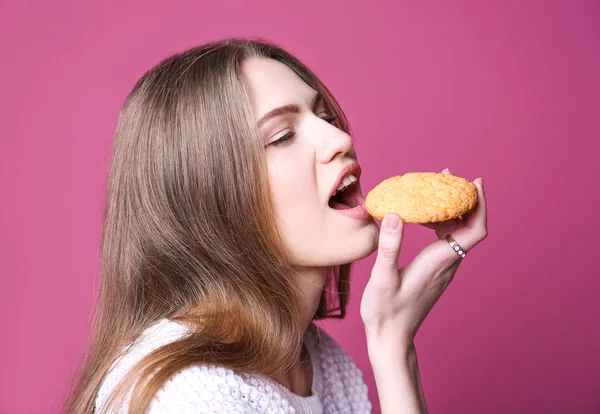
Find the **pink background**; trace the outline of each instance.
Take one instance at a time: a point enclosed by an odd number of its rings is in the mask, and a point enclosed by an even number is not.
[[[427,319],[416,338],[423,387],[431,413],[591,413],[600,411],[599,271],[597,209],[600,200],[597,182],[600,122],[600,6],[596,1],[396,2],[276,2],[121,1],[117,2],[45,1],[1,1],[0,5],[2,147],[0,151],[2,202],[0,218],[2,267],[0,298],[0,413],[58,413],[76,363],[82,355],[97,279],[102,201],[109,157],[109,142],[123,99],[143,72],[168,55],[206,41],[231,36],[260,36],[277,42],[306,62],[334,91],[352,121],[366,191],[388,176],[411,171],[440,171],[445,167],[470,180],[483,176],[489,204],[489,238],[464,261],[454,281]],[[380,411],[357,307],[374,259],[373,255],[356,266],[348,320],[323,324],[363,369],[375,411]],[[403,265],[435,237],[429,229],[408,225],[400,261]]]

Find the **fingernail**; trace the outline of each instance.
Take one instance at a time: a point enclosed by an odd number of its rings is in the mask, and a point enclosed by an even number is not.
[[[399,216],[393,213],[392,214],[388,214],[384,217],[384,221],[383,225],[386,230],[391,231],[397,231],[399,227]]]

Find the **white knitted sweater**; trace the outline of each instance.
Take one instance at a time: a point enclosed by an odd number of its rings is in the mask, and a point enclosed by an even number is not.
[[[285,387],[263,375],[249,374],[238,374],[229,369],[212,365],[199,365],[184,369],[168,380],[155,396],[148,411],[152,414],[165,413],[313,413],[371,413],[371,404],[368,399],[367,387],[363,380],[361,371],[350,357],[331,336],[311,322],[304,336],[304,344],[310,356],[313,372],[311,396],[303,397],[295,394]],[[136,363],[153,350],[185,335],[189,328],[174,321],[163,319],[145,330],[137,341],[125,348],[124,352],[114,363],[102,384],[96,399],[96,413],[105,404],[112,390]],[[127,413],[130,391],[123,405],[119,407],[118,413]]]

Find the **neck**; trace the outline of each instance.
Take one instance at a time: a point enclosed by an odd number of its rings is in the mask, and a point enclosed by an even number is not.
[[[301,295],[300,313],[301,321],[301,328],[304,333],[312,321],[314,315],[318,308],[327,276],[328,267],[321,267],[319,268],[295,268],[295,275]],[[312,370],[311,361],[306,351],[303,346],[301,351],[298,355],[296,364],[286,375],[278,377],[277,381],[289,389],[295,394],[303,396],[309,396],[311,392],[312,380]],[[184,309],[174,315],[176,316],[187,313]]]
[[[296,268],[296,278],[301,294],[301,321],[303,332],[308,328],[319,305],[322,293],[327,276],[327,268]],[[289,389],[295,394],[303,396],[307,396],[311,395],[312,380],[313,372],[310,358],[307,352],[301,352],[298,356],[295,366],[285,375],[278,378],[277,381]],[[305,351],[304,346],[301,351]]]
[[[321,267],[319,268],[296,268],[296,278],[301,294],[301,308],[300,312],[301,318],[301,325],[304,332],[307,329],[313,318],[318,308],[326,279],[327,277],[327,267]]]

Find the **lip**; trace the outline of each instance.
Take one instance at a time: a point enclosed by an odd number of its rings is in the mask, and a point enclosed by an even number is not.
[[[364,202],[355,207],[348,209],[343,210],[333,209],[336,212],[342,215],[358,220],[372,220],[371,214],[369,214],[364,206]]]
[[[360,165],[355,162],[350,164],[343,168],[338,176],[331,189],[328,197],[326,202],[329,202],[329,199],[334,195],[342,181],[344,177],[351,174],[355,176],[358,180],[360,179],[361,171]]]

